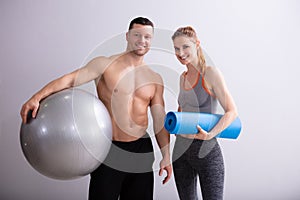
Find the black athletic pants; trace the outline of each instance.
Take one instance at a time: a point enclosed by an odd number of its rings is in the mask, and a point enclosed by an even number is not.
[[[91,175],[89,190],[89,200],[116,200],[120,197],[120,200],[152,200],[153,198],[154,177],[152,167],[154,160],[153,146],[151,140],[148,135],[135,141],[129,142],[125,142],[113,141],[110,151],[106,159]]]

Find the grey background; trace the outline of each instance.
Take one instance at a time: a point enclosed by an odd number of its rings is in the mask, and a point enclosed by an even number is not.
[[[248,199],[293,200],[300,199],[299,122],[299,67],[300,3],[295,0],[254,0],[250,1],[230,0],[219,1],[215,0],[206,1],[202,0],[192,1],[188,0],[176,2],[172,0],[160,1],[134,1],[58,0],[0,0],[0,56],[1,61],[0,82],[0,199],[7,200],[30,199],[53,199],[76,200],[86,199],[89,177],[68,181],[60,181],[51,179],[39,174],[27,162],[22,154],[19,139],[20,118],[19,113],[21,106],[31,95],[51,80],[80,67],[96,46],[113,37],[127,30],[129,21],[136,16],[146,16],[153,20],[157,28],[173,31],[178,27],[184,25],[191,25],[197,30],[202,46],[216,65],[223,73],[229,88],[237,104],[244,128],[238,141],[220,140],[224,154],[226,167],[225,199],[231,200]],[[161,177],[155,175],[155,199],[178,199],[173,178],[168,184],[161,186]],[[161,54],[157,51],[149,54],[146,59],[152,62],[172,67],[178,73],[184,69],[170,53]],[[178,83],[166,81],[166,109],[171,110],[176,108],[176,88]],[[122,51],[124,46],[119,46]]]

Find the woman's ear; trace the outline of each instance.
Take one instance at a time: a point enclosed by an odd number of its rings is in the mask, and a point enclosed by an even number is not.
[[[196,44],[197,49],[200,48],[200,41],[198,40],[197,39]]]

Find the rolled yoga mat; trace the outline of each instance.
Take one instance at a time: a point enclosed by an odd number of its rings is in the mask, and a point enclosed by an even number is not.
[[[208,132],[213,128],[223,115],[219,114],[200,113],[192,112],[168,112],[165,118],[165,120],[164,125],[167,131],[172,134],[194,134],[198,133],[197,125],[200,125],[201,128]],[[239,135],[241,131],[241,122],[238,116],[228,127],[216,136],[217,137],[221,138],[236,139]]]

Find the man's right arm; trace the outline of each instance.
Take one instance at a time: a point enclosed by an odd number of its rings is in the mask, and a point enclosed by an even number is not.
[[[39,106],[41,100],[56,92],[72,87],[80,85],[95,79],[103,74],[104,70],[105,70],[109,63],[108,59],[104,57],[97,57],[90,61],[87,65],[68,74],[66,74],[57,79],[50,82],[46,85],[40,90],[36,93],[25,103],[23,105],[21,109],[20,114],[22,118],[23,123],[27,123],[27,116],[29,111],[32,110],[32,117],[35,118],[38,110]]]

